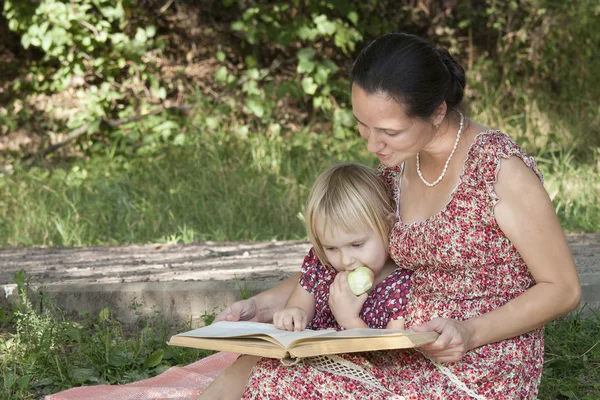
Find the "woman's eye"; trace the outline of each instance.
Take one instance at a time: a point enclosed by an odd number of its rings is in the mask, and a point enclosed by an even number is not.
[[[397,131],[392,131],[386,130],[384,131],[387,136],[391,136],[392,137],[397,135],[400,133]]]

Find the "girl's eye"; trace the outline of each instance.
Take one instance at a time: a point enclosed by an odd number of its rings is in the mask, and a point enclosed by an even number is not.
[[[354,243],[353,242],[352,247],[359,248],[363,246],[365,244],[361,242],[362,243]]]
[[[333,251],[336,249],[332,247],[325,247],[324,250],[327,251]]]

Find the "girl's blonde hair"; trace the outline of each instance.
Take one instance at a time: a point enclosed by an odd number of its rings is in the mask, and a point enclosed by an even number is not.
[[[322,263],[329,264],[316,229],[326,230],[330,226],[353,234],[358,230],[368,228],[379,234],[385,245],[388,246],[388,236],[394,221],[393,204],[382,180],[374,170],[358,163],[342,163],[330,167],[317,177],[311,190],[306,207],[306,223],[309,237],[316,253]],[[321,225],[317,227],[317,220]]]

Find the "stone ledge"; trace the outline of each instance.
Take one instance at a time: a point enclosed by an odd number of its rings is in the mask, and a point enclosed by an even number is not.
[[[131,322],[133,314],[129,308],[134,299],[143,306],[136,311],[148,315],[159,309],[173,323],[181,323],[192,319],[201,321],[202,315],[220,310],[241,296],[243,290],[252,295],[276,285],[299,270],[310,244],[303,241],[275,241],[254,243],[202,243],[187,245],[146,245],[81,248],[33,248],[0,250],[0,303],[17,298],[16,288],[12,281],[13,275],[21,269],[26,271],[33,286],[44,286],[44,292],[64,310],[97,312],[103,307],[109,306],[116,317],[125,322]],[[583,303],[600,308],[600,234],[568,235],[569,244],[575,258],[583,288]]]

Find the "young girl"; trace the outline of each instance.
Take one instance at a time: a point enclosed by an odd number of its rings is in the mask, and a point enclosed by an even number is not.
[[[404,315],[412,271],[398,268],[388,256],[388,235],[395,221],[394,208],[383,182],[374,170],[357,163],[342,163],[329,168],[317,178],[310,193],[306,209],[307,229],[313,248],[303,263],[301,278],[285,308],[275,313],[273,323],[277,328],[286,330],[321,329],[333,328],[338,330],[356,328],[404,329]],[[199,399],[240,399],[252,368],[261,358],[243,355],[205,390]],[[351,291],[347,281],[348,273],[361,266],[369,268],[374,274],[374,283],[369,291],[358,296]],[[259,362],[280,362],[276,360],[264,359]]]
[[[303,263],[302,275],[285,308],[275,313],[273,323],[277,328],[286,330],[321,329],[333,328],[337,330],[355,328],[404,329],[403,316],[408,293],[411,271],[397,267],[388,256],[388,234],[395,220],[392,203],[383,183],[373,170],[356,163],[344,163],[329,168],[317,178],[309,197],[306,210],[306,223],[313,249]],[[348,273],[362,266],[369,268],[374,274],[373,286],[368,292],[358,296],[353,294],[347,282]],[[316,256],[321,263],[314,263]]]

